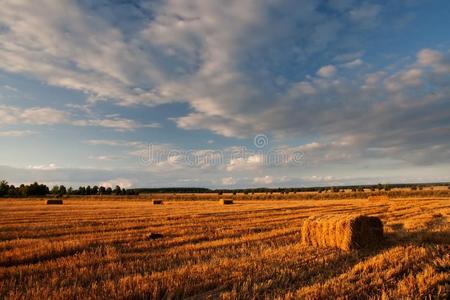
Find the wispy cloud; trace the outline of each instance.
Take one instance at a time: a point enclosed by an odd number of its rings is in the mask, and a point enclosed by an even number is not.
[[[42,125],[48,125],[63,124],[77,126],[86,126],[110,128],[119,131],[132,131],[141,128],[159,128],[161,124],[155,123],[143,124],[130,119],[121,118],[116,116],[113,116],[109,118],[95,119],[75,119],[70,113],[63,111],[47,107],[34,107],[25,109],[13,106],[0,105],[0,125],[19,124]]]
[[[23,137],[33,135],[37,133],[35,131],[27,130],[11,130],[9,131],[0,131],[0,137]]]

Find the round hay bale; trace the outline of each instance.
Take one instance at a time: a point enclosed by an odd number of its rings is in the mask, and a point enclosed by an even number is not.
[[[352,216],[335,216],[315,217],[305,220],[302,226],[301,233],[301,238],[302,244],[318,247],[330,247],[339,248],[347,251],[354,249],[371,248],[379,246],[383,239],[383,222],[377,217],[358,215]]]
[[[163,200],[159,199],[155,199],[157,200],[152,200],[153,205],[162,205],[163,204]]]
[[[61,199],[48,199],[46,202],[47,205],[61,205],[63,204],[63,200]]]
[[[222,205],[230,205],[234,203],[234,201],[230,199],[221,199],[220,202]]]

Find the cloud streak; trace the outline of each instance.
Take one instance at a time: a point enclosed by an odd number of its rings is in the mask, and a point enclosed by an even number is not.
[[[121,118],[117,116],[113,116],[108,118],[94,119],[75,119],[70,113],[63,111],[47,107],[33,107],[25,109],[13,106],[0,105],[0,125],[22,124],[37,125],[50,125],[63,124],[75,126],[92,127],[100,127],[113,129],[117,131],[133,131],[139,128],[159,128],[160,124],[156,123],[142,124],[130,119]]]

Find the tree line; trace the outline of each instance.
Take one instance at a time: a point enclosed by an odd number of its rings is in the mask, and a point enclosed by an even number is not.
[[[94,185],[82,186],[76,189],[71,187],[67,188],[63,185],[53,186],[51,189],[44,184],[33,183],[28,185],[22,184],[19,186],[10,185],[4,180],[0,182],[0,197],[20,197],[54,195],[60,196],[67,195],[137,195],[141,193],[175,193],[179,194],[186,193],[217,193],[221,194],[228,193],[238,194],[261,193],[280,193],[284,194],[302,192],[333,192],[335,193],[350,190],[354,192],[364,192],[365,190],[376,191],[389,191],[394,188],[409,188],[412,190],[421,190],[425,187],[440,186],[446,186],[450,189],[449,183],[394,184],[357,185],[318,187],[279,188],[260,188],[238,189],[213,189],[194,187],[149,188],[145,188],[125,189],[118,186],[114,188]]]
[[[136,195],[139,193],[132,189],[124,189],[117,185],[115,188],[100,186],[80,186],[77,190],[71,187],[67,188],[63,185],[54,185],[51,189],[46,185],[35,182],[28,185],[22,184],[19,186],[9,185],[5,179],[0,182],[0,197],[18,197],[41,196],[49,195],[49,194],[58,196],[71,195]]]

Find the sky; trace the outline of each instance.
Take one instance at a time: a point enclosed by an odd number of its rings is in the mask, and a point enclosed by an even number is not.
[[[38,181],[51,185],[62,184],[67,186],[96,185],[131,187],[181,187],[188,186],[218,188],[322,186],[329,185],[450,181],[450,0],[395,0],[373,1],[341,0],[171,0],[164,1],[86,0],[0,0],[0,178],[16,184]]]

